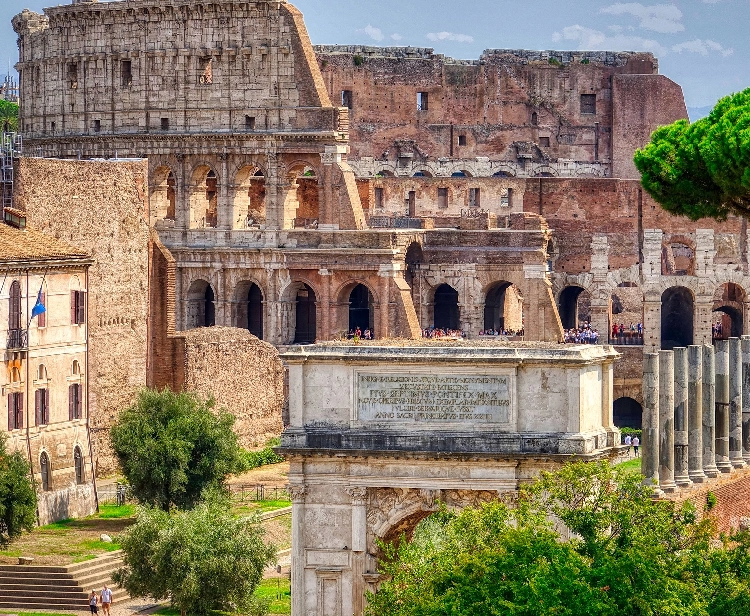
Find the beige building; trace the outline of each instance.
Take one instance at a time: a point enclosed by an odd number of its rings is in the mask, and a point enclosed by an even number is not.
[[[3,338],[5,372],[1,389],[8,408],[7,421],[1,424],[11,450],[19,450],[28,456],[38,497],[38,520],[40,524],[94,513],[96,505],[88,421],[87,388],[88,359],[87,296],[88,269],[92,262],[84,252],[38,231],[0,224],[0,321],[8,325],[0,330]],[[44,304],[45,311],[37,314],[33,307]]]

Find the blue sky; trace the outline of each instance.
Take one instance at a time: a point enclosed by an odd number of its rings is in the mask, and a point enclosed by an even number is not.
[[[477,58],[486,48],[609,50],[645,50],[654,52],[660,60],[660,71],[684,87],[688,108],[711,106],[722,96],[750,87],[750,64],[747,59],[750,44],[747,25],[750,21],[750,0],[681,0],[654,2],[614,2],[607,0],[418,0],[295,0],[294,4],[304,13],[311,38],[314,44],[408,45],[434,48],[437,52],[463,59]],[[10,25],[11,17],[24,8],[37,9],[57,3],[40,0],[0,0],[0,73],[5,73],[8,59],[16,60],[15,36]]]

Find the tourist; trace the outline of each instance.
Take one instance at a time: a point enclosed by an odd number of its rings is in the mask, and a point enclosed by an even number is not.
[[[91,614],[98,614],[98,609],[97,607],[99,599],[94,589],[92,589],[89,598],[89,605]]]
[[[575,329],[564,330],[564,343],[577,344],[598,344],[600,341],[600,335],[597,329],[591,328],[588,322]]]
[[[631,452],[632,438],[629,434],[625,436],[624,443],[627,446],[628,450],[628,455],[630,458]]]
[[[634,451],[635,456],[638,457],[639,455],[639,450],[640,440],[638,436],[636,436],[632,439],[632,443]]]
[[[104,616],[110,616],[110,608],[112,601],[112,591],[105,584],[100,594],[102,607]]]

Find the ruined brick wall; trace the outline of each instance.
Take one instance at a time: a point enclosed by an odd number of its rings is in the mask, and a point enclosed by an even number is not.
[[[735,470],[729,475],[722,475],[718,478],[705,484],[694,485],[687,498],[694,503],[700,513],[704,510],[708,493],[712,492],[716,497],[717,503],[708,515],[715,520],[719,532],[728,533],[739,529],[740,518],[750,517],[750,470],[745,469],[739,471]]]
[[[94,448],[100,474],[114,470],[114,460],[110,453],[107,431],[121,410],[129,406],[138,390],[146,385],[148,290],[148,255],[149,231],[146,219],[147,203],[146,198],[147,162],[113,162],[67,161],[31,158],[21,158],[17,166],[16,205],[27,212],[28,225],[90,252],[95,261],[89,272],[89,404]]]
[[[252,336],[248,331],[236,328],[214,327],[192,330],[184,333],[186,358],[185,389],[205,397],[214,396],[219,407],[224,407],[236,417],[235,429],[243,446],[248,447],[256,446],[282,433],[282,409],[284,401],[284,370],[276,349]]]

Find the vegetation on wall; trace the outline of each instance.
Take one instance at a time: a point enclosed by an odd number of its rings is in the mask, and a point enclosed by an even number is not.
[[[18,122],[19,108],[18,104],[8,101],[0,99],[0,132],[18,132]]]

